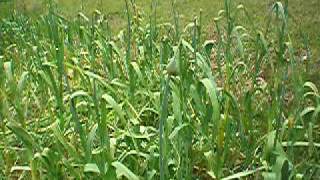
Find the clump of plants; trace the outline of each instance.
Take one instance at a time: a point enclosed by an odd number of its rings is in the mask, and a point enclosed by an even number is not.
[[[309,80],[309,74],[302,57],[293,47],[288,24],[288,1],[273,3],[265,28],[257,26],[247,8],[230,0],[224,0],[225,8],[214,17],[214,39],[208,39],[202,24],[203,19],[201,10],[188,25],[182,25],[172,0],[172,23],[159,23],[157,15],[157,0],[152,1],[150,14],[144,14],[134,2],[125,0],[127,26],[115,35],[106,15],[97,10],[89,16],[80,12],[74,19],[63,18],[54,2],[48,2],[48,13],[36,18],[30,18],[15,11],[10,17],[1,20],[0,33],[0,177],[30,179],[135,179],[237,179],[241,178],[258,179],[310,179],[320,176],[319,171],[320,126],[319,121],[320,97],[317,85]]]

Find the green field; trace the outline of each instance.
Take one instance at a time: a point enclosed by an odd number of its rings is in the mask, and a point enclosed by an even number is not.
[[[315,61],[319,61],[320,51],[320,33],[318,29],[320,26],[320,1],[316,0],[290,0],[289,4],[290,14],[289,20],[290,22],[291,32],[294,37],[293,41],[298,48],[303,48],[303,43],[308,42],[313,53],[312,59]],[[125,15],[124,1],[104,0],[57,0],[58,8],[62,14],[70,18],[75,17],[79,11],[91,14],[94,10],[98,9],[107,15],[108,19],[111,23],[113,31],[117,32],[126,25]],[[224,2],[220,0],[176,0],[176,9],[181,15],[180,20],[184,23],[191,21],[194,15],[198,13],[201,8],[203,11],[203,17],[206,32],[209,37],[214,33],[213,19],[224,6]],[[265,28],[268,15],[273,2],[273,0],[265,0],[261,1],[257,0],[233,0],[237,4],[241,3],[245,5],[255,21],[261,26],[261,29]],[[38,15],[47,11],[46,4],[45,4],[48,0],[39,1],[33,0],[23,0],[12,5],[17,9],[30,15]],[[157,14],[158,21],[173,21],[172,16],[171,0],[158,1],[158,16]],[[151,5],[151,0],[134,0],[138,6],[146,15],[150,14]],[[0,8],[0,15],[7,15],[11,11],[12,3],[4,3]]]
[[[175,1],[139,0],[91,0],[38,1],[32,0],[0,1],[0,179],[126,179],[130,180],[149,179],[200,179],[263,179],[267,180],[294,179],[317,179],[320,175],[320,61],[319,57],[320,41],[319,27],[320,23],[319,1],[286,0],[281,2],[250,0],[179,0]]]

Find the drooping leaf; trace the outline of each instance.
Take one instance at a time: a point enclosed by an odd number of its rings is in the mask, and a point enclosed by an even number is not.
[[[93,173],[100,174],[100,171],[97,165],[98,164],[92,163],[88,163],[86,164],[85,164],[84,168],[84,172],[87,173]]]
[[[210,80],[210,79],[206,78],[202,80],[201,81],[206,88],[207,92],[208,92],[212,107],[213,107],[213,120],[215,123],[219,123],[220,117],[220,107],[217,96],[216,92],[217,90],[214,83]]]
[[[215,44],[216,43],[212,40],[208,40],[204,42],[203,46],[206,53],[208,57],[210,57],[212,50]]]
[[[113,97],[107,94],[103,94],[105,95],[102,95],[102,99],[104,99],[115,111],[119,116],[123,124],[126,124],[126,121],[124,117],[124,114],[120,105],[115,101]]]
[[[117,177],[120,178],[124,176],[125,177],[129,180],[139,180],[139,177],[133,173],[130,169],[128,169],[125,165],[118,161],[116,161],[112,163],[112,166],[116,168]]]
[[[240,179],[253,174],[265,169],[265,167],[260,167],[253,170],[250,170],[237,173],[224,178],[221,179],[223,180],[229,180],[236,179]]]
[[[10,171],[12,173],[16,171],[31,171],[31,168],[28,166],[13,166]]]
[[[37,145],[32,136],[23,128],[17,124],[13,123],[11,123],[6,126],[23,142],[29,150],[32,150],[37,147]]]

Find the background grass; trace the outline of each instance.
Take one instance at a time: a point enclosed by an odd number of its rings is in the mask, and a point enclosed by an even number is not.
[[[289,17],[289,29],[292,36],[292,42],[298,53],[305,56],[308,54],[310,55],[308,59],[311,65],[309,70],[310,76],[310,80],[314,81],[316,84],[320,84],[319,74],[320,64],[320,32],[318,29],[320,26],[320,0],[290,0],[289,5],[290,16]],[[56,0],[60,13],[69,18],[75,18],[78,12],[85,12],[85,14],[90,15],[97,9],[107,15],[113,33],[116,33],[126,26],[125,7],[124,1],[118,0]],[[223,8],[224,4],[223,0],[176,0],[177,6],[177,11],[179,12],[181,24],[185,24],[191,21],[193,16],[198,14],[199,10],[203,9],[203,18],[205,39],[213,39],[216,35],[213,19],[217,16],[219,10]],[[9,14],[13,8],[30,16],[36,16],[40,14],[47,13],[45,5],[48,0],[38,1],[34,0],[10,1],[0,4],[0,14],[3,18]],[[243,3],[248,10],[253,21],[257,23],[257,27],[261,30],[266,28],[267,24],[267,18],[270,12],[270,8],[275,0],[232,0],[237,4]],[[171,4],[171,0],[163,0],[158,1],[157,22],[173,22],[173,18]],[[151,13],[151,0],[135,0],[138,7],[146,16]],[[248,25],[248,22],[241,22],[245,25]]]
[[[308,40],[313,53],[313,61],[320,61],[319,53],[320,45],[320,32],[318,28],[320,27],[320,0],[290,0],[289,4],[290,12],[290,28],[294,37],[293,43],[301,49]],[[63,15],[70,17],[74,17],[80,10],[90,14],[97,9],[108,15],[113,30],[117,31],[125,26],[125,6],[124,1],[118,0],[117,1],[111,0],[56,0]],[[224,2],[220,0],[176,0],[177,4],[177,10],[181,15],[181,19],[184,23],[190,21],[194,15],[198,13],[201,8],[203,11],[203,18],[207,33],[210,37],[214,32],[213,23],[213,19],[217,14],[219,10],[223,8]],[[274,1],[274,0],[234,0],[235,3],[242,3],[248,8],[255,22],[259,22],[261,26],[266,26],[266,18]],[[24,11],[30,15],[37,15],[43,13],[45,8],[43,4],[48,1],[26,0],[18,1],[17,0],[13,6],[20,11]],[[172,17],[171,0],[162,0],[158,2],[158,21],[172,21]],[[150,5],[151,0],[136,0],[136,2],[141,9],[146,13],[150,13]],[[12,6],[12,2],[0,4],[0,13],[2,17],[8,15]],[[81,8],[83,4],[84,9]]]

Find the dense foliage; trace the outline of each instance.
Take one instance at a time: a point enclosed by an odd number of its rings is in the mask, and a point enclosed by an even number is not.
[[[82,13],[72,20],[59,15],[56,5],[48,4],[49,13],[36,18],[30,18],[16,12],[1,21],[0,32],[0,177],[12,179],[122,179],[226,179],[249,178],[280,179],[301,178],[312,179],[320,176],[320,120],[320,95],[316,83],[309,81],[308,64],[309,58],[293,48],[288,27],[288,0],[284,4],[277,2],[271,8],[266,29],[257,26],[244,6],[233,4],[231,0],[225,0],[225,9],[220,11],[215,19],[215,33],[208,41],[203,34],[201,11],[188,25],[182,27],[178,13],[172,3],[173,23],[157,23],[156,1],[152,1],[152,13],[145,17],[133,2],[126,2],[127,28],[114,35],[106,17],[98,9],[89,17]],[[242,21],[249,22],[250,26],[241,25]]]

